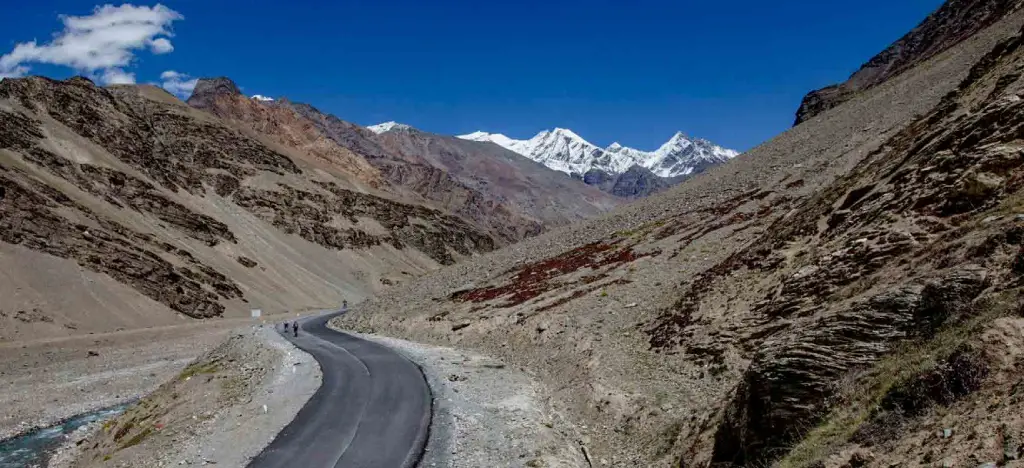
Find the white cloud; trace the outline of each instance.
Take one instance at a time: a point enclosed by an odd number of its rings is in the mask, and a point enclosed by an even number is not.
[[[181,14],[160,4],[153,7],[125,4],[117,7],[108,4],[94,8],[93,13],[87,16],[60,16],[65,28],[48,43],[39,44],[35,40],[17,44],[12,51],[0,57],[0,76],[23,76],[29,72],[28,64],[49,64],[69,67],[81,72],[99,76],[105,83],[114,83],[106,78],[123,81],[130,78],[134,83],[134,76],[122,70],[133,61],[136,51],[148,48],[154,55],[172,52],[173,46],[168,38],[173,35],[170,27],[173,22],[184,18]]]
[[[198,79],[192,79],[189,75],[170,70],[161,73],[160,77],[162,81],[161,86],[170,93],[182,99],[187,99],[191,94],[197,83]]]
[[[0,69],[0,80],[7,78],[16,78],[24,76],[28,72],[28,68],[23,66],[17,66],[12,69],[5,71]]]
[[[189,75],[170,70],[163,72],[160,76],[161,80],[168,80],[185,79]]]
[[[101,76],[101,80],[105,83],[110,84],[135,84],[135,74],[126,72],[124,70],[116,68],[110,68],[105,70]]]
[[[165,38],[161,37],[157,38],[150,42],[150,48],[151,52],[158,55],[172,52],[174,48],[170,41]]]

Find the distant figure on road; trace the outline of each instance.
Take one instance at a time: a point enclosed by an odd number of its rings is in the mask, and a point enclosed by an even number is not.
[[[290,323],[286,322],[284,324],[284,330],[286,334],[289,330],[289,324]]]
[[[347,312],[348,308],[348,305],[347,300],[344,300],[342,305],[341,312]]]
[[[298,335],[298,327],[297,322],[293,322],[292,326],[293,330],[293,337],[297,337]]]

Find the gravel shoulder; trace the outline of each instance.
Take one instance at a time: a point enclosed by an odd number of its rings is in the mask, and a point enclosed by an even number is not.
[[[271,327],[258,327],[234,332],[225,342],[187,366],[182,372],[130,407],[121,416],[79,432],[51,462],[50,467],[203,465],[243,466],[275,438],[321,385],[321,371],[315,360],[286,341]]]
[[[473,468],[484,466],[523,467],[589,467],[584,444],[574,425],[553,407],[544,387],[528,374],[485,356],[449,348],[426,345],[382,336],[354,334],[361,338],[386,345],[410,359],[423,370],[434,395],[433,418],[425,455],[420,467]]]

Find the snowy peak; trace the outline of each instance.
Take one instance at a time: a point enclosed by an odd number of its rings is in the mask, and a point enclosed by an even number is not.
[[[594,145],[568,129],[557,128],[551,131],[542,131],[533,138],[517,145],[520,149],[515,151],[548,167],[562,172],[583,174],[595,166],[616,173],[623,172],[629,167],[604,167],[615,162],[612,158],[608,158],[604,150]]]
[[[691,139],[679,131],[655,151],[644,151],[624,146],[616,142],[603,149],[592,144],[571,130],[561,128],[541,132],[529,140],[515,140],[501,134],[495,134],[479,131],[459,136],[464,139],[478,141],[489,141],[543,164],[552,169],[568,173],[585,174],[593,168],[610,174],[623,174],[635,165],[649,170],[660,177],[670,178],[689,175],[737,156],[738,152],[720,147],[702,139]]]
[[[579,141],[587,145],[594,146],[574,132],[572,130],[560,128],[555,128],[551,133],[563,138],[575,141]]]
[[[494,134],[478,131],[464,135],[459,135],[458,138],[466,140],[485,142],[491,142],[515,152],[519,152],[513,148],[518,141],[510,138],[502,134]]]
[[[387,122],[375,125],[369,126],[366,128],[377,134],[380,134],[391,131],[404,131],[414,129],[410,125],[403,124],[392,121]]]

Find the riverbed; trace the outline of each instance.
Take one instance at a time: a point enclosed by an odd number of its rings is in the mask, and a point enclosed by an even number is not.
[[[54,450],[60,446],[73,432],[87,425],[109,419],[123,412],[128,405],[121,405],[100,410],[72,417],[56,425],[31,431],[0,442],[0,468],[12,468],[45,467]]]

